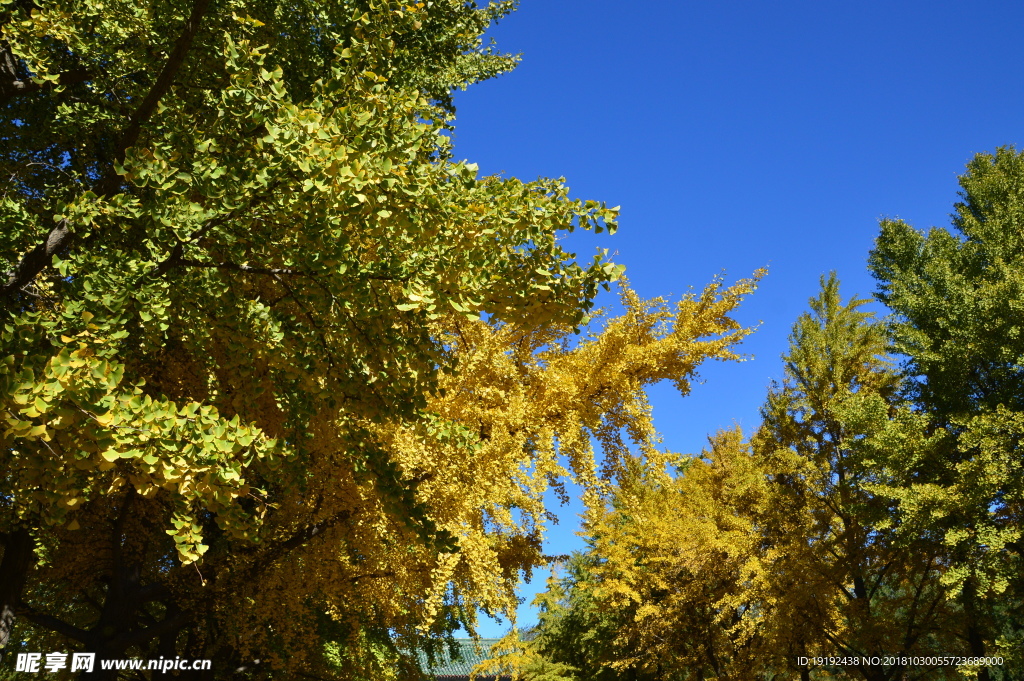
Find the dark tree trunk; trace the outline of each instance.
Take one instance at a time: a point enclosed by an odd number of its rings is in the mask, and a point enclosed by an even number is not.
[[[971,657],[985,657],[986,649],[982,626],[978,611],[977,586],[973,576],[966,581],[961,595],[961,599],[966,617],[966,633]],[[978,681],[992,681],[986,666],[979,668]]]
[[[34,542],[27,529],[21,528],[3,536],[4,549],[3,558],[0,564],[0,656],[5,649],[11,637],[15,619],[15,613],[22,600],[22,594],[29,571],[34,561]]]

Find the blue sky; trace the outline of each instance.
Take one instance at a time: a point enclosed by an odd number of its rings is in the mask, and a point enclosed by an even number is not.
[[[479,164],[481,171],[528,179],[565,176],[574,196],[623,206],[620,230],[615,236],[574,235],[566,242],[587,260],[598,246],[612,250],[641,296],[679,295],[724,271],[732,281],[767,265],[771,271],[758,292],[741,306],[740,321],[761,326],[743,346],[752,362],[708,365],[692,394],[683,400],[667,385],[652,390],[655,419],[670,450],[698,452],[709,433],[737,422],[750,432],[770,379],[779,378],[790,327],[827,271],[837,270],[846,294],[869,295],[875,286],[864,265],[881,217],[901,217],[919,228],[948,225],[957,190],[956,178],[973,154],[1011,143],[1024,147],[1024,39],[1024,3],[1004,1],[718,2],[656,2],[637,5],[609,0],[522,0],[520,9],[491,31],[500,50],[522,54],[522,65],[511,74],[475,86],[457,96],[456,156]],[[582,545],[575,535],[578,507],[557,508],[562,523],[549,533],[548,552],[565,553]],[[508,625],[484,622],[482,635],[501,635]],[[541,573],[521,593],[528,600],[545,579]],[[530,624],[536,617],[524,606],[519,624]]]

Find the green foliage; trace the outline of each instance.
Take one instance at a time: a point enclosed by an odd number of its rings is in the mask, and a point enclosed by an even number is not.
[[[946,579],[958,588],[964,612],[964,634],[975,654],[996,650],[1009,652],[1019,633],[1005,633],[1010,624],[999,604],[1021,602],[1022,546],[1021,510],[1024,497],[1020,444],[1024,428],[1024,348],[1019,327],[1024,295],[1024,242],[1020,233],[1024,218],[1024,157],[1010,146],[974,157],[960,181],[962,202],[956,203],[952,231],[936,227],[923,234],[901,221],[884,221],[869,264],[880,285],[879,299],[895,312],[891,326],[894,351],[903,356],[913,399],[937,431],[946,432],[942,446],[905,461],[914,481],[897,493],[904,508],[944,541],[952,566]]]
[[[772,604],[775,635],[794,654],[829,654],[854,656],[931,655],[960,648],[950,629],[952,615],[943,583],[943,554],[936,538],[904,513],[894,492],[911,482],[903,464],[909,453],[932,452],[938,439],[927,435],[927,421],[919,417],[899,395],[901,381],[886,353],[886,328],[862,309],[867,300],[842,301],[836,276],[823,277],[820,295],[810,301],[811,312],[801,315],[794,326],[781,385],[773,385],[762,413],[764,421],[752,444],[772,484],[773,512],[761,522],[772,558],[769,596],[764,601]],[[898,665],[888,670],[860,670],[867,679],[903,673]]]
[[[1024,406],[1024,375],[1020,370],[1024,341],[1019,327],[1021,301],[1024,296],[1024,237],[1020,228],[1024,219],[1024,156],[1008,146],[991,155],[982,153],[973,159],[960,179],[962,201],[954,205],[953,230],[933,228],[923,234],[899,220],[882,220],[880,234],[870,258],[870,268],[879,281],[879,299],[891,308],[896,316],[892,327],[894,350],[907,358],[907,373],[913,381],[917,400],[943,423],[1001,406],[1016,412]]]
[[[193,402],[179,406],[166,398],[153,399],[138,386],[123,386],[124,367],[102,358],[104,340],[97,341],[89,329],[61,340],[69,344],[50,357],[24,352],[6,357],[0,368],[0,390],[9,400],[4,417],[4,436],[0,444],[9,454],[4,493],[15,502],[4,522],[10,527],[26,521],[79,529],[71,511],[96,498],[130,487],[146,498],[164,489],[175,496],[175,509],[169,530],[185,563],[196,560],[208,547],[201,543],[202,531],[193,509],[202,508],[213,514],[220,529],[241,540],[250,537],[259,521],[234,502],[250,492],[242,477],[243,469],[277,465],[275,441],[267,439],[258,429],[221,417],[214,407]],[[7,348],[38,346],[40,340],[23,316],[0,334]]]
[[[593,578],[591,570],[595,555],[591,552],[574,552],[563,565],[561,578],[555,572],[548,578],[547,590],[535,596],[534,605],[540,608],[538,625],[528,632],[527,652],[522,670],[523,681],[606,681],[637,678],[634,673],[623,674],[610,666],[615,658],[612,643],[619,624],[628,613],[602,607],[592,592]]]

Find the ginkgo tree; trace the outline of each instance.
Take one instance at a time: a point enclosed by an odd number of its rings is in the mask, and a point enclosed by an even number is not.
[[[602,510],[593,512],[586,529],[591,539],[585,578],[573,581],[569,613],[542,623],[540,657],[567,663],[593,647],[604,653],[590,667],[567,674],[567,679],[601,678],[601,673],[637,679],[867,679],[962,678],[967,668],[904,664],[901,658],[970,651],[959,634],[960,611],[944,578],[949,566],[940,538],[911,509],[902,509],[897,491],[913,485],[906,462],[936,449],[943,438],[900,394],[901,378],[886,353],[887,329],[862,308],[867,300],[842,300],[835,275],[823,279],[820,293],[794,325],[784,363],[784,379],[770,388],[759,430],[746,442],[739,429],[718,432],[699,456],[653,454],[627,460]],[[560,626],[579,620],[600,622],[603,639],[598,646],[560,637]],[[878,658],[879,664],[832,665],[814,670],[798,658],[818,656],[855,660]]]
[[[622,275],[602,254],[581,266],[558,242],[571,229],[613,230],[617,211],[597,202],[571,199],[563,181],[481,177],[473,165],[451,159],[452,90],[512,69],[516,60],[481,47],[480,34],[513,4],[352,2],[114,1],[37,5],[29,0],[0,2],[0,221],[0,457],[2,644],[14,632],[44,647],[85,649],[106,657],[178,655],[215,658],[213,678],[260,678],[303,670],[375,678],[412,671],[410,651],[474,620],[475,607],[509,613],[518,576],[541,562],[542,490],[565,473],[556,453],[590,489],[601,485],[590,442],[594,434],[614,462],[629,437],[644,439],[649,419],[642,387],[666,378],[682,386],[705,358],[728,359],[745,333],[728,315],[754,283],[711,287],[671,311],[627,296],[627,316],[573,348],[568,339],[585,322],[598,288]]]

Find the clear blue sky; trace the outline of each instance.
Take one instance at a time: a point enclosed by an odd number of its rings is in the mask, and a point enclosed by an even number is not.
[[[568,242],[585,259],[599,246],[611,249],[642,296],[679,295],[724,271],[733,280],[767,264],[771,273],[738,314],[742,322],[762,325],[743,347],[756,358],[748,363],[708,366],[689,397],[682,399],[666,385],[652,391],[656,422],[669,449],[698,452],[710,432],[739,422],[748,432],[755,426],[768,382],[778,377],[790,327],[817,288],[819,275],[836,269],[847,293],[870,294],[875,286],[864,264],[881,217],[900,217],[917,226],[947,225],[957,189],[956,177],[973,154],[1007,144],[1024,145],[1024,3],[1017,1],[756,1],[623,3],[619,0],[522,0],[520,9],[491,31],[501,50],[522,54],[522,65],[512,73],[457,95],[456,155],[479,164],[482,171],[529,179],[565,176],[575,196],[623,206],[620,231],[612,237],[574,236]],[[575,535],[578,507],[562,507],[560,524],[549,533],[548,552],[564,554],[582,545]],[[484,623],[483,636],[501,635],[508,625]],[[545,579],[541,573],[521,594],[529,600]],[[536,617],[524,606],[519,624],[530,624]]]

